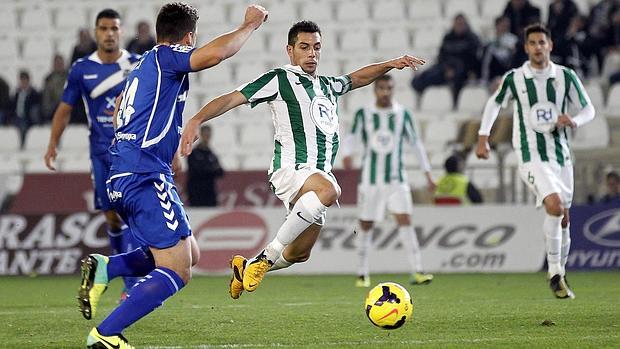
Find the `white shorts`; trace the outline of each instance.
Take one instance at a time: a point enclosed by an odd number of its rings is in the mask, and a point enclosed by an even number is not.
[[[529,162],[519,165],[519,174],[521,178],[532,192],[536,195],[536,206],[540,207],[544,199],[549,195],[555,193],[559,194],[562,204],[566,208],[570,208],[572,203],[574,189],[573,172],[573,168],[572,163],[566,163],[563,167],[556,163],[548,162]]]
[[[307,164],[296,164],[298,165],[280,168],[272,173],[269,179],[273,192],[283,203],[286,208],[288,216],[292,207],[292,202],[295,198],[306,181],[310,176],[316,173],[323,173],[333,183],[336,188],[339,188],[336,178],[331,173],[327,173]],[[325,218],[325,213],[321,219],[315,221],[316,224],[323,225]]]
[[[407,214],[411,215],[413,207],[411,195],[411,189],[408,183],[389,183],[391,184],[371,185],[358,185],[358,192],[359,219],[363,221],[382,221],[385,217],[386,209],[393,214]]]

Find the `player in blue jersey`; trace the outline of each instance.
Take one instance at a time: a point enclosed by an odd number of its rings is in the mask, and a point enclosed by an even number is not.
[[[235,30],[218,37],[202,47],[195,49],[197,13],[196,9],[183,3],[172,3],[162,6],[156,21],[157,46],[145,53],[129,75],[115,117],[115,144],[110,148],[112,163],[107,188],[110,200],[139,242],[149,247],[153,258],[144,258],[144,254],[133,252],[109,257],[94,255],[89,256],[84,264],[82,284],[87,293],[90,306],[95,306],[108,281],[116,276],[139,275],[145,276],[129,291],[126,299],[98,326],[92,329],[87,339],[87,348],[131,348],[122,334],[126,328],[151,312],[188,283],[191,277],[191,266],[198,262],[199,252],[172,177],[172,162],[179,144],[183,110],[189,87],[188,73],[210,68],[236,53],[250,36],[266,19],[267,13],[263,7],[253,5],[248,7],[243,24]]]
[[[59,142],[64,130],[70,119],[72,110],[81,98],[84,101],[89,122],[90,134],[90,155],[92,166],[91,176],[95,195],[94,207],[103,211],[105,215],[112,253],[117,254],[141,247],[128,231],[127,227],[111,206],[106,191],[105,182],[109,176],[111,160],[108,150],[114,137],[112,118],[115,98],[121,93],[127,74],[140,57],[120,48],[122,30],[120,15],[115,10],[105,9],[97,15],[95,25],[95,36],[98,49],[90,55],[79,59],[72,66],[61,101],[53,117],[51,135],[45,159],[45,163],[50,170],[55,170],[54,162],[57,155]],[[121,299],[138,279],[131,277],[124,277],[125,289]],[[82,312],[85,318],[90,320],[91,312]]]

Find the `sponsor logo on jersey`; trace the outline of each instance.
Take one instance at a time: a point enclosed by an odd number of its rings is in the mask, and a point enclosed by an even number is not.
[[[310,111],[311,119],[319,129],[321,131],[327,135],[332,135],[338,131],[338,117],[336,113],[334,104],[327,98],[323,96],[315,96],[312,100],[310,106]]]
[[[370,142],[372,149],[378,153],[385,154],[389,153],[393,151],[395,146],[395,138],[392,133],[386,130],[379,130],[374,133]]]
[[[91,80],[96,79],[98,78],[98,74],[84,74],[83,77],[84,80]]]
[[[192,46],[182,45],[177,44],[173,45],[170,45],[170,48],[174,51],[185,53],[186,53],[190,52],[193,48]]]
[[[113,121],[113,117],[111,116],[97,116],[96,118],[97,122],[102,123],[112,123]]]
[[[116,191],[112,191],[108,189],[107,190],[108,196],[110,201],[113,202],[123,197],[122,192]]]
[[[135,140],[137,139],[137,135],[132,133],[125,133],[117,132],[116,134],[116,138],[118,141],[127,140],[127,141],[131,140]]]

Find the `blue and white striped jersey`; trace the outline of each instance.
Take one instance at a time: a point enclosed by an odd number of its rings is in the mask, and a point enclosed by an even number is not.
[[[171,164],[179,143],[182,126],[182,115],[189,86],[188,74],[191,70],[190,59],[193,47],[178,45],[157,45],[150,51],[146,52],[128,77],[117,116],[116,143],[110,148],[112,155],[112,172],[148,173],[154,172],[171,174]]]

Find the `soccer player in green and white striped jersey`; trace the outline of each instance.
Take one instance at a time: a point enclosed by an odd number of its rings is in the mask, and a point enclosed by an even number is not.
[[[285,205],[289,213],[276,236],[259,255],[247,262],[242,256],[235,256],[231,262],[232,273],[230,293],[233,299],[238,298],[243,290],[251,292],[256,289],[267,271],[288,267],[294,263],[306,261],[321,229],[327,208],[335,203],[340,195],[340,188],[331,170],[340,141],[337,102],[340,96],[352,90],[372,83],[375,79],[393,69],[416,68],[425,60],[407,55],[387,61],[368,65],[347,75],[336,77],[320,76],[317,70],[321,54],[321,33],[317,24],[309,21],[300,21],[289,29],[287,49],[291,64],[264,73],[255,80],[211,101],[188,122],[181,141],[182,155],[188,155],[191,151],[191,146],[196,138],[200,124],[242,104],[256,105],[265,102],[269,104],[275,129],[274,144],[274,153],[269,172],[269,180],[274,193]]]
[[[351,132],[345,139],[343,150],[345,168],[352,168],[352,152],[361,146],[363,157],[361,178],[358,187],[359,225],[356,240],[358,259],[358,277],[356,287],[370,287],[368,252],[370,248],[372,235],[370,232],[375,222],[384,220],[386,208],[393,214],[398,225],[399,234],[411,266],[412,284],[426,284],[432,282],[433,274],[424,274],[418,240],[411,222],[412,208],[411,189],[404,170],[402,161],[404,147],[408,145],[412,146],[426,177],[428,188],[431,192],[436,188],[432,178],[430,164],[422,142],[417,133],[414,121],[409,111],[393,100],[394,82],[391,76],[386,74],[377,79],[374,84],[376,102],[360,109],[356,112]]]
[[[595,111],[585,89],[573,70],[550,62],[550,55],[553,45],[548,29],[539,24],[525,28],[525,50],[530,59],[520,67],[509,71],[504,77],[501,85],[496,93],[487,101],[479,132],[479,138],[476,153],[479,158],[488,158],[489,152],[488,137],[493,123],[501,107],[511,98],[514,102],[513,145],[519,159],[519,175],[537,197],[537,206],[544,205],[546,213],[543,225],[546,247],[550,286],[556,298],[574,298],[574,294],[567,284],[565,276],[565,266],[570,247],[569,212],[573,195],[573,168],[569,145],[569,133],[567,129],[581,126],[594,118]],[[576,115],[568,115],[568,108],[571,104],[579,110]],[[549,121],[550,127],[545,129],[539,125]]]

